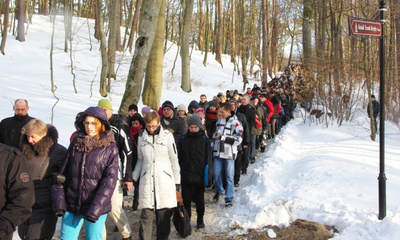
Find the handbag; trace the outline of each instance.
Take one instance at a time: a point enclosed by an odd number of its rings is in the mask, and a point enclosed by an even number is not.
[[[183,238],[187,237],[187,236],[191,235],[191,228],[190,219],[188,214],[183,204],[183,201],[181,196],[179,192],[177,191],[176,190],[176,195],[178,202],[177,201],[177,206],[175,209],[174,207],[173,223],[179,235]]]

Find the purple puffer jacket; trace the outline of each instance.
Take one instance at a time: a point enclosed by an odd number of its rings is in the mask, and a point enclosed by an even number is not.
[[[68,158],[63,172],[67,181],[63,184],[57,184],[52,187],[53,208],[58,216],[62,216],[66,210],[77,215],[83,215],[88,220],[94,222],[102,215],[111,211],[111,198],[117,182],[118,172],[118,149],[115,143],[114,137],[106,116],[104,110],[98,107],[90,107],[82,113],[81,117],[76,121],[78,130],[75,134],[68,149]],[[99,140],[84,133],[83,122],[87,115],[93,116],[99,119],[106,127],[106,131],[102,133]]]

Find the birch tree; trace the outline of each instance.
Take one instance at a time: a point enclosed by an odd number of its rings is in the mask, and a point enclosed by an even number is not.
[[[159,13],[157,25],[157,29],[151,51],[146,72],[144,87],[142,97],[142,102],[146,105],[153,109],[157,109],[160,105],[162,89],[163,75],[164,44],[165,30],[165,9],[166,1],[162,0],[162,4]]]
[[[140,26],[139,35],[135,43],[135,50],[134,55],[132,59],[129,71],[124,94],[120,106],[119,113],[122,114],[127,115],[129,105],[133,103],[138,104],[142,90],[142,85],[143,79],[149,58],[150,52],[151,51],[155,36],[155,33],[157,29],[158,18],[160,10],[162,4],[162,0],[147,0],[145,6],[143,16],[141,20]]]
[[[187,92],[191,92],[190,75],[190,58],[189,54],[190,36],[192,23],[191,19],[192,19],[193,12],[194,0],[186,0],[185,3],[183,19],[183,25],[181,37],[182,37],[181,44],[181,62],[182,66],[181,68],[182,78],[181,87],[183,91]]]

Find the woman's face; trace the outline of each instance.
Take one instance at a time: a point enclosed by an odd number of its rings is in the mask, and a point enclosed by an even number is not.
[[[131,126],[135,128],[139,127],[140,126],[140,122],[138,120],[134,120],[131,122]]]
[[[40,141],[44,136],[43,136],[33,133],[25,135],[27,136],[28,143],[29,142],[32,146],[36,145],[36,143]]]
[[[152,122],[146,123],[146,127],[147,131],[151,134],[153,134],[156,129],[157,129],[160,124],[159,120],[158,122],[157,119],[153,119],[155,120],[150,121]]]
[[[94,136],[98,134],[98,130],[96,118],[92,116],[86,116],[83,123],[84,125],[86,134],[90,136]]]

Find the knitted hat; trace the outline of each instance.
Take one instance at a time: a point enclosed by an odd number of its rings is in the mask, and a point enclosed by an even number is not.
[[[200,117],[196,115],[192,115],[192,117],[191,115],[187,121],[187,124],[188,126],[195,125],[199,127],[200,129],[202,126],[202,125]]]
[[[177,107],[177,111],[186,111],[186,108],[184,104],[179,104]]]
[[[217,107],[217,102],[213,100],[211,101],[209,101],[209,107],[212,106]]]
[[[145,106],[141,109],[142,115],[147,114],[151,111],[150,107],[146,106]]]
[[[108,109],[112,111],[113,109],[111,102],[107,99],[102,99],[98,101],[98,105],[97,106],[104,109],[104,108]]]
[[[371,98],[375,98],[375,95],[373,94],[372,93]]]
[[[138,112],[138,108],[136,104],[131,104],[128,109],[128,111],[132,110],[132,109],[136,111],[137,112]]]
[[[252,95],[251,100],[258,99],[258,95]]]
[[[166,107],[168,107],[172,109],[174,109],[174,104],[173,106],[172,102],[167,100],[168,101],[165,101],[162,105],[162,109]]]
[[[204,118],[205,116],[204,109],[203,108],[200,108],[196,109],[195,113],[193,114],[195,114],[201,118]]]

